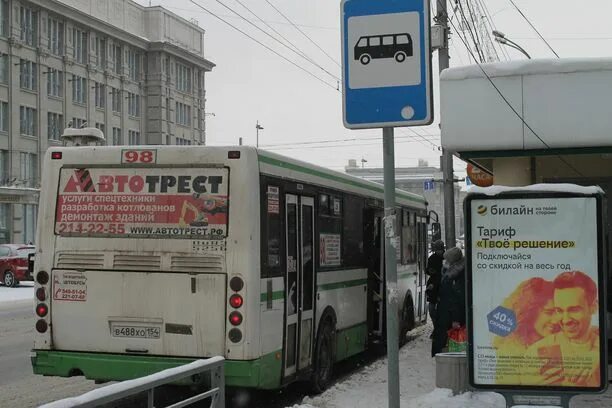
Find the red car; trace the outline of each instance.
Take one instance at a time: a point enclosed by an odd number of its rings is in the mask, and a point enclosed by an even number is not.
[[[3,284],[8,287],[13,287],[18,285],[20,281],[32,281],[33,279],[28,267],[28,256],[35,253],[35,246],[12,244],[6,244],[4,245],[0,245],[0,277]]]

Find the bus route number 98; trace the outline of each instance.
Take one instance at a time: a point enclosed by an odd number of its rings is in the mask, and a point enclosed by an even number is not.
[[[133,149],[129,150],[122,150],[122,164],[138,164],[142,163],[145,164],[156,163],[156,155],[157,151],[150,149]]]

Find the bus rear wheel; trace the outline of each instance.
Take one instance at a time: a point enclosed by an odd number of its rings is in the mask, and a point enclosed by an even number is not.
[[[371,57],[367,54],[363,54],[360,58],[360,62],[364,65],[368,65],[370,63],[371,59]]]
[[[315,349],[315,355],[314,368],[312,378],[312,388],[314,392],[318,394],[323,392],[330,385],[332,377],[334,358],[333,352],[334,348],[334,329],[332,324],[330,321],[326,321],[320,329],[317,339]]]
[[[406,58],[406,54],[403,52],[397,52],[394,57],[395,59],[398,63],[402,63]]]
[[[407,296],[404,302],[404,304],[400,312],[399,327],[399,343],[400,347],[408,341],[406,337],[408,332],[416,327],[414,308],[411,296]]]

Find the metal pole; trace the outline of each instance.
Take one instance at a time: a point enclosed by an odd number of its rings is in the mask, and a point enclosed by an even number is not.
[[[384,173],[384,198],[385,216],[384,220],[385,236],[385,260],[386,294],[387,351],[388,363],[388,408],[400,408],[399,375],[399,361],[398,306],[398,297],[396,251],[397,244],[395,227],[396,223],[395,204],[395,175],[394,152],[394,128],[383,128],[383,151]]]
[[[256,146],[258,149],[259,134],[259,130],[260,128],[259,123],[257,120],[256,127]]]
[[[445,234],[446,247],[449,248],[456,246],[455,225],[454,177],[453,164],[453,153],[443,149],[443,157],[442,164],[444,192],[444,212]],[[438,49],[439,67],[439,73],[450,66],[449,61],[450,61],[448,43],[448,24],[447,1],[437,1],[437,12],[438,24],[443,27],[444,42],[442,47]]]

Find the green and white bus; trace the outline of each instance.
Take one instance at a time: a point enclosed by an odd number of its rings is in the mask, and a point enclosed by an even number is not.
[[[220,355],[225,357],[226,385],[274,390],[296,380],[310,380],[318,391],[329,384],[333,364],[385,341],[383,227],[383,189],[381,185],[250,147],[143,146],[119,147],[53,147],[45,155],[35,263],[36,327],[32,361],[34,373],[55,376],[82,376],[99,381],[132,379],[198,359]],[[398,190],[396,224],[401,338],[405,340],[406,332],[426,319],[425,266],[427,251],[427,203],[423,197]]]

